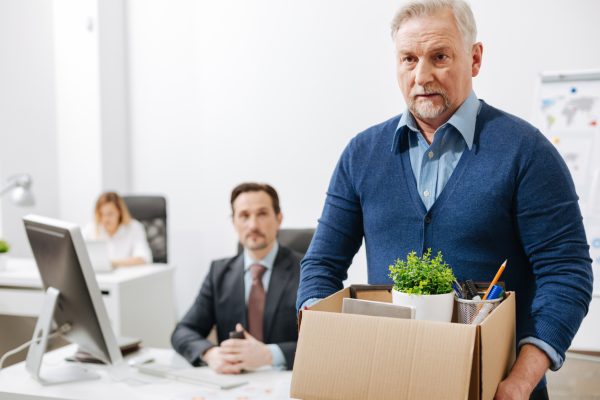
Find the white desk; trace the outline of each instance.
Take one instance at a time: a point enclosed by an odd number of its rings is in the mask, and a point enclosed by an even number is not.
[[[120,399],[135,400],[139,399],[150,400],[158,399],[181,400],[204,399],[265,399],[288,399],[291,380],[291,371],[275,371],[270,369],[242,374],[241,378],[249,382],[248,384],[231,390],[219,390],[141,374],[131,368],[131,375],[125,381],[114,381],[108,376],[107,367],[98,365],[91,366],[101,375],[101,379],[50,386],[43,386],[28,375],[23,362],[0,371],[0,400],[9,399],[14,400],[55,399],[115,400]],[[148,349],[141,350],[151,353],[157,362],[178,367],[189,367],[186,361],[170,349]],[[65,364],[64,357],[74,353],[75,345],[70,345],[46,354],[42,369]]]
[[[173,297],[173,283],[174,267],[162,264],[153,265],[120,268],[108,273],[98,273],[96,276],[113,329],[117,335],[142,338],[144,344],[149,346],[170,348],[170,335],[176,323],[176,318]],[[9,258],[6,270],[0,272],[0,314],[33,317],[37,317],[41,309],[43,296],[41,279],[34,260],[27,258]]]

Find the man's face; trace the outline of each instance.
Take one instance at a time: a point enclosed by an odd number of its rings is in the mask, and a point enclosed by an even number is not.
[[[478,43],[472,46],[472,52],[467,52],[463,38],[456,25],[452,11],[444,10],[431,16],[414,17],[404,22],[395,37],[397,61],[397,77],[399,85],[409,109],[417,120],[433,128],[437,128],[449,119],[469,95],[472,89],[472,78],[478,74],[481,63],[482,45]]]
[[[253,191],[240,194],[233,203],[233,223],[241,244],[247,249],[253,251],[264,249],[268,247],[274,242],[282,220],[282,213],[275,214],[271,198],[265,191]]]

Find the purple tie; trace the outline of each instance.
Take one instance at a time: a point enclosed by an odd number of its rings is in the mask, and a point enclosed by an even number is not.
[[[263,320],[265,300],[266,297],[264,288],[262,282],[262,277],[266,269],[263,265],[257,264],[250,265],[250,270],[252,281],[248,302],[248,322],[249,332],[253,337],[262,342],[263,340]]]

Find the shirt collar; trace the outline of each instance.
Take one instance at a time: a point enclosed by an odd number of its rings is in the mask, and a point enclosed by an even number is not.
[[[475,131],[476,119],[480,109],[481,104],[473,90],[469,96],[447,122],[441,126],[438,130],[449,124],[453,126],[463,137],[469,149],[471,149],[473,144]],[[412,114],[406,109],[401,116],[394,137],[392,151],[397,151],[400,137],[403,133],[409,130],[416,132],[420,132],[417,124]]]
[[[268,269],[272,269],[275,259],[279,249],[278,241],[275,241],[274,245],[271,251],[261,260],[255,260],[251,257],[246,249],[244,249],[244,268],[246,272],[252,264],[258,263],[262,265]]]

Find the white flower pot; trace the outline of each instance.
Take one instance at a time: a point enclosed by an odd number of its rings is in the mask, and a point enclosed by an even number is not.
[[[398,305],[411,306],[415,307],[415,319],[420,320],[429,320],[446,322],[450,322],[452,317],[454,301],[454,292],[436,295],[422,295],[408,294],[394,290],[392,290],[392,303]]]
[[[7,269],[7,263],[8,257],[7,253],[0,253],[0,271],[3,271]]]

